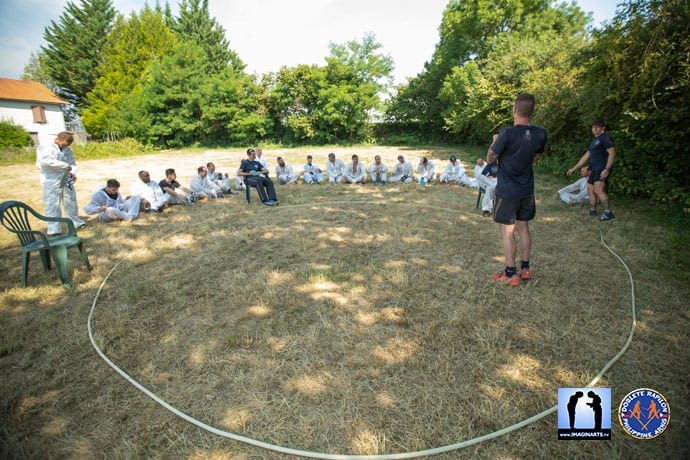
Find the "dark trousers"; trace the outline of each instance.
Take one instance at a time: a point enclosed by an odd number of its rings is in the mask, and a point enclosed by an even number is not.
[[[270,200],[278,201],[277,199],[274,186],[272,181],[268,178],[260,176],[245,176],[245,184],[256,188],[259,194],[261,201],[264,202]]]

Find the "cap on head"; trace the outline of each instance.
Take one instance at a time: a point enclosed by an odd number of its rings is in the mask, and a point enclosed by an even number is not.
[[[252,154],[256,152],[255,149],[251,148],[247,149],[247,155],[248,155]]]
[[[453,162],[457,161],[457,158],[455,156],[451,156],[450,159],[451,162]]]

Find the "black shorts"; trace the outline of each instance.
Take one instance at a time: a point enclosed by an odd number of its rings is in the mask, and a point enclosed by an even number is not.
[[[603,168],[602,170],[593,170],[591,171],[587,181],[589,184],[593,184],[596,182],[602,182],[602,181],[606,184],[611,175],[612,171],[613,170],[609,170],[609,175],[604,179],[601,178],[601,173],[603,172]]]
[[[514,225],[516,220],[525,221],[532,220],[536,214],[536,205],[534,196],[522,198],[502,198],[496,197],[493,210],[494,221],[501,224],[510,225]]]

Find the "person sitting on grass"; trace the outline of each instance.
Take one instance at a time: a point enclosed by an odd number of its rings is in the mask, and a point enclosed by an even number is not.
[[[294,173],[292,166],[286,163],[280,155],[277,159],[278,164],[275,169],[277,179],[280,184],[295,184],[299,178],[298,174]]]
[[[305,183],[310,184],[318,184],[323,183],[324,177],[322,170],[317,166],[312,163],[313,159],[312,155],[307,155],[307,163],[303,167],[303,179]]]
[[[350,183],[356,183],[365,184],[367,178],[366,174],[366,170],[363,164],[359,162],[358,154],[353,154],[351,158],[352,158],[352,162],[347,165],[345,169],[344,176],[345,182]]]
[[[88,215],[98,214],[98,220],[105,223],[122,220],[130,221],[138,217],[140,209],[140,200],[139,196],[130,196],[124,199],[119,191],[120,183],[115,179],[108,179],[105,188],[100,188],[93,192],[90,202],[83,208]]]
[[[256,153],[255,149],[251,148],[247,150],[247,159],[242,160],[239,170],[238,175],[244,178],[247,187],[255,187],[263,204],[270,206],[279,205],[273,182],[267,177],[268,171],[261,163],[256,160]]]
[[[554,199],[560,199],[565,203],[570,205],[579,204],[585,204],[589,202],[588,185],[588,181],[591,171],[591,167],[588,165],[581,167],[581,178],[574,182],[560,189],[554,193]]]
[[[415,180],[414,175],[412,164],[408,162],[406,162],[403,155],[399,155],[397,158],[398,162],[393,166],[390,178],[390,182],[395,182],[410,183]]]
[[[387,178],[387,174],[388,168],[386,164],[381,161],[380,155],[375,155],[374,162],[370,164],[368,169],[372,183],[375,184],[380,183],[383,185],[385,185]]]
[[[144,170],[138,172],[138,175],[140,180],[134,183],[130,191],[131,196],[138,196],[140,199],[140,206],[142,211],[147,212],[160,212],[168,207],[167,198],[157,182],[151,181],[149,172]]]
[[[176,172],[172,167],[165,170],[166,178],[160,181],[159,185],[163,191],[167,196],[167,201],[169,205],[182,204],[193,204],[197,198],[196,193],[185,187],[176,181]]]
[[[327,167],[327,171],[329,178],[329,184],[337,183],[338,184],[344,182],[344,177],[345,163],[340,159],[336,159],[335,153],[329,153],[328,156]]]
[[[436,166],[434,161],[429,160],[424,156],[419,162],[417,168],[417,172],[420,176],[424,178],[427,184],[430,184],[434,182],[436,175]]]
[[[444,170],[440,175],[439,179],[442,184],[448,184],[463,185],[473,187],[477,187],[476,181],[466,175],[466,171],[464,166],[460,160],[454,155],[450,157],[449,161]]]
[[[238,194],[238,192],[232,189],[230,185],[231,184],[231,180],[228,175],[216,170],[216,165],[212,162],[208,162],[206,166],[207,170],[207,175],[210,181],[219,186],[224,194]]]
[[[202,166],[199,166],[196,175],[194,175],[190,183],[190,189],[202,200],[206,199],[225,198],[221,188],[221,187],[211,181],[208,177],[206,167]]]

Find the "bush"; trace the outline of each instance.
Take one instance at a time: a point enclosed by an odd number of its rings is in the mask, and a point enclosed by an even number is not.
[[[17,125],[10,121],[2,120],[0,123],[0,148],[9,147],[21,147],[32,146],[33,142],[28,132],[21,126]]]

